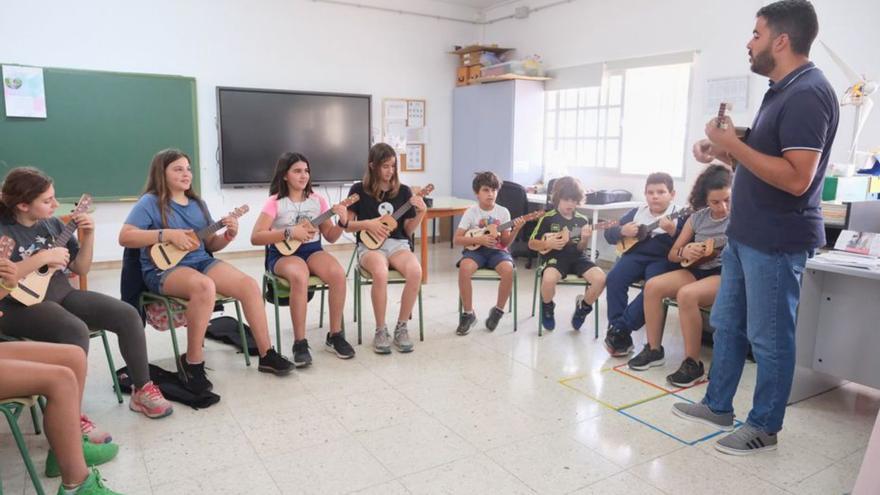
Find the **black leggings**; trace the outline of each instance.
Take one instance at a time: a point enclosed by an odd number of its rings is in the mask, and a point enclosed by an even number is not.
[[[141,387],[149,381],[149,374],[144,327],[137,311],[130,305],[119,300],[97,292],[74,290],[58,302],[45,301],[31,306],[25,306],[17,304],[5,304],[0,322],[0,332],[6,335],[38,341],[78,345],[88,353],[90,330],[107,330],[117,335],[120,351],[128,367],[134,386]]]

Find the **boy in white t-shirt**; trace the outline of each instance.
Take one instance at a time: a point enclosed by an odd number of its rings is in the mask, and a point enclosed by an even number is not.
[[[469,230],[493,225],[497,226],[510,221],[510,213],[506,208],[495,203],[497,193],[500,187],[500,180],[494,173],[489,171],[476,174],[473,183],[473,189],[479,203],[471,207],[464,213],[454,237],[454,243],[464,247],[463,256],[459,263],[459,286],[463,309],[456,332],[459,335],[466,335],[477,320],[473,309],[471,277],[480,268],[494,269],[501,277],[496,304],[490,311],[485,323],[487,329],[493,332],[504,313],[504,308],[512,290],[514,264],[513,259],[508,250],[508,246],[516,236],[524,222],[519,219],[513,222],[513,229],[507,229],[494,236],[486,234],[473,237],[466,235]],[[467,247],[478,247],[472,250]]]

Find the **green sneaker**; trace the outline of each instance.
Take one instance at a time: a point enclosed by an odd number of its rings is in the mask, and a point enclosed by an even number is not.
[[[75,492],[76,495],[122,495],[121,493],[113,491],[107,487],[103,485],[103,481],[97,469],[92,468],[91,472],[84,482],[79,486]],[[62,484],[57,493],[59,495],[64,495],[64,488]]]
[[[97,444],[91,443],[85,435],[83,438],[83,453],[87,466],[95,466],[103,464],[115,458],[120,447],[116,444],[111,443],[103,444]],[[56,457],[54,451],[50,449],[46,461],[46,468],[45,473],[47,477],[57,477],[61,475],[60,468]]]

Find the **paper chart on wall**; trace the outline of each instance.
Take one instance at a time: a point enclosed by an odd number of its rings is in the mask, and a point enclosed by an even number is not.
[[[412,100],[407,102],[407,122],[409,127],[414,128],[421,128],[425,126],[425,102],[423,101]]]
[[[407,117],[407,100],[385,100],[384,103],[383,115],[385,121],[394,121],[401,120],[406,121]]]
[[[406,147],[406,166],[407,170],[424,170],[423,156],[422,153],[423,148],[423,144],[408,144]]]
[[[384,142],[388,144],[398,151],[405,149],[407,141],[407,130],[405,121],[392,121],[386,122],[384,133]]]
[[[5,104],[7,117],[47,118],[47,115],[43,69],[38,67],[31,67],[4,65],[2,71]]]

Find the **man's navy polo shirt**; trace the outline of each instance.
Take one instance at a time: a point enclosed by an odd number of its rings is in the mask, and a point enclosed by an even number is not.
[[[825,245],[825,236],[820,204],[824,176],[838,124],[839,106],[833,89],[821,71],[811,61],[795,70],[778,82],[771,82],[745,143],[763,154],[781,158],[785,151],[802,149],[822,152],[815,176],[807,191],[801,196],[794,196],[764,182],[741,164],[736,169],[733,186],[730,219],[727,233],[730,238],[756,249],[767,252],[794,252],[816,248]]]

